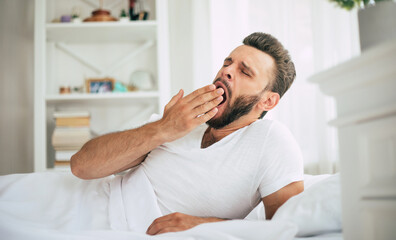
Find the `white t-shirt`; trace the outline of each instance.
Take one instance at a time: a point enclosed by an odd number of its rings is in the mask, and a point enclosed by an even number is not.
[[[151,151],[141,166],[150,181],[157,196],[160,209],[164,215],[174,212],[179,212],[195,216],[206,217],[215,217],[235,219],[242,219],[266,196],[295,181],[303,180],[303,164],[301,152],[298,145],[287,128],[278,122],[264,119],[255,121],[251,124],[232,133],[209,147],[202,149],[201,144],[202,138],[207,126],[206,124],[201,125],[182,138],[162,145]]]

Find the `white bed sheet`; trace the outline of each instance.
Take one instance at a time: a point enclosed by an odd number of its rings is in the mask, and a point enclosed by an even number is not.
[[[298,237],[293,239],[298,240],[341,240],[343,239],[342,232],[333,232],[335,233],[331,233],[321,234],[316,236],[308,237],[304,237],[300,238]]]
[[[149,239],[153,238],[160,239],[239,239],[294,239],[298,230],[297,225],[289,221],[235,220],[215,223],[203,224],[187,231],[150,236],[141,231],[150,223],[155,214],[147,214],[148,218],[144,219],[147,208],[136,214],[135,225],[131,224],[130,220],[135,216],[133,212],[139,210],[127,209],[125,219],[120,218],[118,223],[114,224],[114,219],[119,219],[114,209],[121,210],[127,205],[123,201],[133,201],[150,202],[148,193],[126,191],[129,197],[125,195],[111,199],[111,189],[110,185],[120,183],[121,189],[127,187],[125,181],[123,186],[119,177],[109,177],[97,180],[88,181],[79,179],[69,173],[45,172],[46,173],[19,174],[0,176],[0,235],[2,239],[109,239],[113,240],[120,239]],[[141,220],[142,224],[139,231],[131,231],[131,226],[136,226]],[[124,220],[127,224],[129,229],[115,228],[111,225],[122,226]]]

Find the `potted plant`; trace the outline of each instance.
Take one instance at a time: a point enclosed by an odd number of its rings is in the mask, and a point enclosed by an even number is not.
[[[396,2],[393,0],[328,0],[334,2],[339,6],[347,10],[358,9],[358,14],[359,30],[361,50],[363,51],[382,42],[392,39],[396,38]]]
[[[76,23],[81,23],[82,21],[80,17],[78,16],[80,16],[80,12],[81,12],[79,7],[75,6],[74,8],[73,6],[71,18],[71,22]]]
[[[129,18],[127,14],[125,9],[122,9],[120,15],[119,21],[122,22],[129,22]]]

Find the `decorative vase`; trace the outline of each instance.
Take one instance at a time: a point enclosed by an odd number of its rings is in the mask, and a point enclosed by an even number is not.
[[[116,21],[118,20],[110,15],[110,11],[102,9],[98,9],[92,12],[92,16],[88,18],[84,19],[84,22],[92,22],[103,21],[101,22],[110,21]]]
[[[119,22],[121,22],[125,23],[130,21],[129,17],[120,17],[119,20]]]
[[[365,8],[358,11],[359,30],[361,50],[363,51],[380,43],[391,39],[396,38],[396,2],[392,1],[385,1],[381,2],[376,2],[375,5],[369,6]]]

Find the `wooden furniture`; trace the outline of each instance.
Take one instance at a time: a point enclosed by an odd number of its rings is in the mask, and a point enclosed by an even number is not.
[[[313,76],[310,81],[319,84],[321,91],[335,98],[337,106],[337,118],[329,123],[338,128],[342,190],[343,224],[343,231],[344,239],[395,239],[396,233],[396,40],[392,40],[364,52],[358,57]]]
[[[54,128],[54,120],[53,115],[54,111],[73,110],[89,111],[91,116],[91,131],[98,135],[113,131],[117,131],[135,127],[141,124],[154,112],[161,113],[165,105],[170,98],[170,79],[167,8],[167,0],[145,0],[146,5],[149,9],[149,19],[145,21],[115,22],[63,23],[54,23],[53,20],[66,13],[71,13],[76,6],[80,10],[81,18],[89,17],[92,11],[98,8],[99,1],[89,0],[60,1],[44,0],[35,0],[34,67],[34,171],[44,171],[50,169],[53,165],[55,154],[51,144],[51,138]],[[94,94],[87,93],[59,94],[60,87],[84,86],[86,78],[113,78],[125,85],[129,83],[131,74],[135,71],[148,71],[154,79],[155,86],[152,90],[130,92]],[[122,0],[106,1],[104,8],[111,10],[112,15],[118,18],[120,11],[128,8],[128,2]]]

